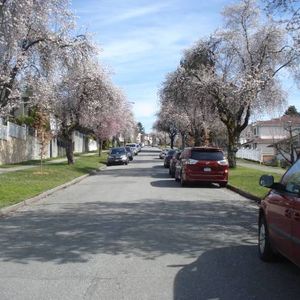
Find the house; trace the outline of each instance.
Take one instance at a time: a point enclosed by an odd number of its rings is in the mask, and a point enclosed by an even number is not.
[[[260,163],[264,163],[269,162],[275,159],[281,159],[278,154],[277,151],[273,145],[281,142],[288,139],[292,132],[294,140],[298,140],[297,137],[300,133],[300,117],[296,117],[287,115],[282,116],[282,117],[264,121],[258,121],[248,125],[246,129],[242,132],[240,140],[240,148],[237,152],[237,158],[242,158],[260,162]]]

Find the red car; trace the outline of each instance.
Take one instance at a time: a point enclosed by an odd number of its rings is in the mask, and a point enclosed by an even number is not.
[[[224,156],[222,149],[211,147],[191,147],[184,149],[180,156],[180,162],[177,164],[175,174],[175,180],[180,181],[182,186],[192,182],[197,182],[218,183],[222,187],[226,187],[228,180],[228,163]]]
[[[296,264],[300,267],[300,160],[297,160],[295,164],[285,173],[279,183],[274,183],[274,178],[270,175],[263,175],[260,179],[260,185],[271,189],[265,198],[261,202],[259,208],[259,218],[258,223],[259,227],[258,234],[258,250],[260,258],[265,261],[270,261],[275,257],[276,253],[280,253]]]

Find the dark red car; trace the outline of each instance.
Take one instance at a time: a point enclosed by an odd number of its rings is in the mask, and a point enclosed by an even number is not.
[[[224,156],[222,149],[211,147],[191,147],[184,149],[180,156],[180,161],[177,165],[175,173],[175,180],[180,181],[182,186],[192,182],[197,182],[218,183],[222,187],[226,187],[228,180],[228,163]]]
[[[181,151],[176,151],[173,155],[173,156],[170,161],[169,171],[169,175],[173,178],[175,177],[176,166],[179,161],[179,158],[181,154]]]
[[[261,201],[259,209],[259,218],[258,222],[259,226],[258,235],[258,250],[260,258],[265,261],[271,261],[275,256],[279,252],[300,267],[300,160],[297,160],[295,164],[285,173],[279,183],[274,183],[274,178],[270,175],[263,175],[260,179],[260,185],[271,189],[265,198]]]

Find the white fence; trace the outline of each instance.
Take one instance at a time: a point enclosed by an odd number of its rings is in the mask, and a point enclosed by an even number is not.
[[[7,122],[7,125],[4,125],[2,120],[0,120],[0,139],[6,140],[10,137],[18,138],[19,139],[26,140],[27,132],[26,126],[20,126],[10,122]]]
[[[261,162],[262,160],[262,154],[260,150],[250,149],[239,149],[236,154],[236,157],[239,158],[251,160]]]
[[[0,164],[7,163],[15,163],[32,159],[39,159],[40,145],[36,137],[36,131],[31,129],[30,127],[23,127],[7,121],[7,125],[4,125],[0,117]],[[73,140],[74,152],[81,153],[93,150],[95,150],[97,145],[95,142],[90,142],[87,136],[79,132],[74,132]],[[52,157],[65,156],[65,144],[54,137],[48,146],[46,157]]]
[[[8,133],[7,126],[3,125],[0,123],[0,139],[6,140],[8,137]]]
[[[20,139],[25,140],[26,140],[27,131],[26,130],[26,126],[24,127],[17,125],[13,123],[7,122],[8,134],[9,136]]]

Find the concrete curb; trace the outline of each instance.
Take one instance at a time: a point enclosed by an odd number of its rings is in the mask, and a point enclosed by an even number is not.
[[[106,168],[106,166],[103,166],[97,170],[91,172],[91,173],[83,175],[74,179],[73,180],[56,187],[40,194],[36,196],[22,201],[16,204],[6,207],[0,209],[0,217],[2,217],[8,215],[8,214],[16,211],[22,207],[29,205],[47,197],[56,192],[63,189],[75,184],[92,175],[95,175],[97,172]]]
[[[258,197],[246,192],[239,189],[231,185],[227,184],[227,188],[232,191],[239,194],[244,197],[251,200],[257,202],[255,203],[259,203],[261,200],[262,199]]]

